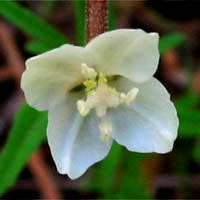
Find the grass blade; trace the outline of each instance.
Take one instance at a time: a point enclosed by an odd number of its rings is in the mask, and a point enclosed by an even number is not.
[[[86,41],[86,22],[85,24],[86,20],[86,0],[77,0],[75,1],[74,2],[75,14],[75,18],[76,32],[78,43],[79,45],[84,46]]]
[[[66,38],[60,33],[55,29],[52,27],[29,10],[24,8],[17,3],[13,1],[7,0],[5,0],[0,2],[0,15],[1,15],[14,24],[23,31],[34,38],[44,43],[46,43],[53,48],[54,48],[61,45],[62,44],[67,42]]]
[[[159,44],[159,48],[160,52],[161,55],[166,52],[178,46],[185,41],[185,36],[183,34],[179,33],[171,33],[167,35],[161,37]]]
[[[38,112],[32,108],[25,104],[20,110],[17,115],[12,129],[10,133],[9,137],[2,153],[0,157],[0,173],[1,177],[0,186],[0,196],[2,196],[15,182],[19,174],[24,167],[30,156],[40,145],[44,141],[46,137],[45,132],[46,132],[47,118],[47,114],[43,112],[42,114]]]

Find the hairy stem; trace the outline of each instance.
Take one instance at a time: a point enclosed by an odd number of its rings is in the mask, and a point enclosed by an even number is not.
[[[107,0],[88,0],[87,3],[87,42],[94,38],[100,34],[106,31],[107,27],[107,23],[108,7]]]

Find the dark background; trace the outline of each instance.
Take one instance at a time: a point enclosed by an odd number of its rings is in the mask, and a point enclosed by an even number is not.
[[[185,34],[186,40],[177,47],[163,54],[160,61],[160,65],[156,76],[166,87],[172,95],[174,102],[185,101],[187,105],[190,104],[190,99],[197,98],[196,104],[187,108],[183,106],[181,111],[187,114],[188,118],[184,121],[186,128],[180,130],[178,139],[176,141],[172,152],[164,155],[152,154],[141,154],[128,152],[125,148],[120,148],[115,144],[111,153],[106,160],[99,163],[89,169],[87,173],[77,180],[73,181],[66,176],[59,175],[56,170],[55,166],[51,157],[48,145],[44,142],[39,150],[35,152],[20,175],[16,183],[2,198],[5,199],[36,199],[40,198],[51,199],[59,198],[68,199],[97,199],[101,198],[128,199],[200,199],[200,135],[200,130],[190,124],[193,116],[191,110],[195,110],[197,125],[200,123],[199,104],[198,99],[200,92],[200,2],[188,0],[174,1],[157,0],[135,1],[112,1],[116,19],[116,28],[142,28],[147,31],[151,31],[158,32],[162,36],[172,32],[179,32]],[[28,51],[24,46],[29,42],[31,38],[3,17],[0,17],[0,150],[3,149],[16,112],[23,101],[23,95],[19,86],[21,73],[24,69],[24,61],[35,54]],[[73,1],[55,1],[51,4],[47,1],[18,1],[18,3],[32,11],[55,27],[70,39],[74,44],[78,44],[75,33],[75,15]],[[119,156],[115,164],[115,155]],[[3,6],[3,1],[0,1],[0,6]]]

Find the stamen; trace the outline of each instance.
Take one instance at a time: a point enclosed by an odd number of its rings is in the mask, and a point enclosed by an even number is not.
[[[93,90],[92,89],[91,93],[88,93],[86,102],[87,100],[88,106],[89,104],[92,110],[93,107],[96,111],[97,116],[101,118],[106,114],[107,108],[116,107],[119,105],[120,101],[119,95],[118,95],[116,90],[114,89],[113,89],[106,84],[104,83],[99,83],[99,84],[95,91]]]
[[[126,101],[127,95],[124,93],[120,93],[120,103],[124,103]]]
[[[115,88],[110,87],[107,83],[108,81],[106,77],[103,73],[99,73],[97,79],[97,72],[93,69],[88,67],[87,64],[83,63],[82,66],[82,72],[85,77],[87,80],[83,82],[83,85],[87,88],[85,89],[86,93],[86,100],[79,100],[77,103],[77,108],[80,113],[80,115],[84,117],[88,115],[91,109],[95,109],[96,110],[96,114],[99,118],[103,118],[106,114],[108,108],[115,108],[120,105],[120,104],[125,103],[129,105],[136,97],[139,90],[138,88],[134,88],[130,90],[127,94],[118,92]],[[101,130],[105,129],[104,133],[112,130],[112,126],[103,124],[103,125],[99,126],[104,128],[102,129],[101,127]],[[103,134],[106,135],[108,134]]]
[[[100,133],[100,137],[103,141],[107,142],[111,139],[112,135],[112,127],[111,123],[107,122],[104,122],[99,125],[99,129],[101,134]]]
[[[120,94],[120,101],[121,103],[125,103],[129,105],[136,97],[139,91],[139,89],[138,88],[134,88],[130,90],[127,94],[127,95],[123,93]]]
[[[94,69],[87,66],[87,64],[83,63],[81,64],[82,68],[82,73],[86,79],[95,79],[97,75],[97,73]]]
[[[97,84],[95,80],[90,80],[92,79],[88,80],[87,80],[83,82],[83,84],[86,88],[86,92],[88,92],[96,88]]]
[[[114,95],[119,96],[121,94],[114,88],[109,87],[109,91]]]
[[[88,115],[90,111],[90,107],[88,106],[87,102],[86,102],[82,100],[78,100],[77,103],[77,108],[80,113],[80,115],[84,117]]]
[[[107,81],[108,81],[106,77],[103,73],[99,73],[99,80],[98,78],[99,83],[107,83]]]
[[[135,99],[139,91],[139,89],[138,88],[134,88],[132,89],[128,92],[127,97],[126,103],[129,104]]]

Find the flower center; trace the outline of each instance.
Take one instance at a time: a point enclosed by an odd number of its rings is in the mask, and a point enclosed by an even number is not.
[[[108,108],[115,108],[119,106],[120,104],[124,103],[128,105],[135,99],[139,91],[139,89],[138,88],[134,88],[130,90],[127,94],[118,92],[115,88],[113,88],[108,85],[108,81],[105,75],[101,73],[97,73],[93,68],[89,68],[84,62],[82,65],[82,74],[83,74],[85,79],[87,79],[82,83],[85,87],[86,95],[86,99],[84,100],[78,100],[77,103],[77,108],[80,114],[80,115],[84,117],[88,115],[91,109],[95,109],[97,116],[102,119],[103,122],[99,125],[99,129],[101,134],[100,138],[104,141],[109,141],[112,136],[112,126],[108,121],[104,121],[103,119],[106,114]]]

